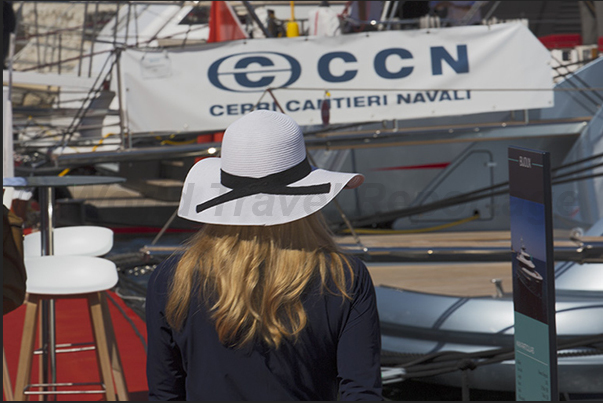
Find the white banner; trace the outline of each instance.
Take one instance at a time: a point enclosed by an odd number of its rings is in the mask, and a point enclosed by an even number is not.
[[[397,119],[406,119],[549,107],[553,106],[553,85],[549,52],[527,28],[520,24],[501,24],[490,26],[475,26],[407,31],[388,31],[352,34],[333,37],[272,38],[234,41],[160,52],[129,49],[124,52],[121,59],[129,130],[134,132],[151,131],[221,130],[253,108],[279,110],[279,106],[301,125],[322,124],[321,107],[327,90],[330,94],[330,124]],[[265,91],[270,88],[274,97]]]

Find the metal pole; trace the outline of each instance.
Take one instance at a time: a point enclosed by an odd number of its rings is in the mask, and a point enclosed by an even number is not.
[[[82,26],[82,31],[80,45],[79,65],[78,66],[78,77],[81,76],[82,64],[83,53],[84,41],[86,26],[86,18],[88,10],[88,4],[86,1],[84,9],[84,16]]]
[[[115,47],[117,40],[117,29],[119,18],[119,10],[120,6],[118,2],[116,2],[116,9],[115,20],[113,36],[113,44]]]
[[[36,48],[37,54],[37,63],[39,67],[42,63],[41,64],[40,45],[39,26],[38,19],[38,15],[37,2],[35,2],[34,5],[35,28],[36,42],[37,50]]]
[[[489,11],[488,12],[484,18],[485,21],[487,21],[489,20],[491,16],[495,11],[498,7],[500,5],[501,1],[496,1]]]
[[[14,51],[15,47],[16,35],[12,32],[9,37],[9,55],[8,53],[9,60],[8,71],[9,75],[8,80],[8,97],[9,101],[12,101],[12,83],[13,69]]]
[[[482,5],[483,1],[477,1],[473,3],[471,7],[466,13],[463,17],[460,24],[464,26],[464,25],[468,25],[467,24],[471,18],[475,15],[478,10]]]
[[[51,380],[53,384],[57,384],[56,357],[56,329],[55,322],[56,324],[55,313],[55,299],[48,300],[48,347],[50,368]],[[52,386],[50,390],[55,391],[56,387]]]
[[[161,237],[169,227],[177,215],[178,209],[176,209],[168,220],[164,225],[160,231],[153,240],[150,246],[154,246]]]
[[[138,6],[136,3],[134,6],[134,13],[135,13],[134,17],[134,21],[135,27],[134,25],[135,33],[135,47],[138,47],[139,43],[139,39],[138,20],[138,14],[137,12]]]
[[[91,77],[92,64],[94,51],[94,45],[96,40],[97,28],[97,17],[99,9],[99,6],[98,1],[95,6],[95,10],[93,18],[93,26],[91,40],[91,46],[89,63],[88,72],[88,77]]]
[[[120,63],[121,53],[123,49],[118,47],[116,50],[116,66],[117,74],[118,96],[118,102],[120,121],[120,131],[121,149],[123,150],[125,147],[125,134],[126,130],[125,125],[125,115],[123,107],[123,91],[121,75],[121,70]],[[131,147],[131,140],[130,142],[130,149]]]
[[[48,300],[42,306],[42,373],[43,383],[49,383],[49,368],[51,382],[56,384],[56,354],[55,347],[56,341],[54,309],[54,300]],[[54,251],[53,226],[53,212],[54,188],[50,187],[39,187],[38,194],[40,206],[41,242],[41,255],[46,256],[53,255]]]
[[[128,8],[126,22],[126,24],[124,38],[123,44],[127,46],[128,37],[129,31],[130,20],[131,12],[131,8],[132,6],[130,2],[128,2]]]
[[[462,401],[470,401],[469,379],[469,369],[464,369],[461,371],[462,381]]]
[[[57,63],[58,72],[59,76],[61,73],[61,67],[62,59],[61,61],[62,51],[62,34],[59,34],[58,37],[58,65]]]
[[[248,13],[259,27],[263,33],[266,37],[272,37],[272,36],[269,31],[268,31],[255,12],[249,1],[242,1],[243,5],[247,8]]]
[[[14,33],[10,33],[9,38],[8,61],[8,85],[6,88],[6,104],[3,104],[3,116],[4,118],[2,123],[3,127],[3,177],[9,177],[14,176],[15,161],[14,154],[13,120],[12,93],[12,82],[13,64],[15,39],[16,37]],[[3,89],[3,101],[4,99],[4,87]]]
[[[40,187],[39,190],[40,216],[40,224],[42,229],[41,234],[41,240],[42,256],[53,255],[54,251],[53,228],[53,204],[54,192],[52,187]]]
[[[55,62],[54,55],[55,57],[55,52],[56,50],[58,54],[58,50],[59,46],[58,43],[58,39],[61,34],[56,32],[54,32],[52,36],[53,37],[52,42],[50,46],[50,63],[54,65],[57,64],[57,71],[58,69],[58,62]],[[49,72],[52,72],[53,68],[54,67],[49,67]],[[47,49],[45,47],[45,53]],[[46,37],[49,38],[49,36]],[[47,42],[48,44],[48,39]],[[46,61],[46,56],[45,59]]]
[[[58,39],[59,37],[58,56],[58,66],[57,64],[58,69],[58,73],[60,76],[61,72],[61,67],[62,59],[61,61],[62,51],[62,34],[59,34]],[[60,89],[57,93],[57,103],[60,108]]]

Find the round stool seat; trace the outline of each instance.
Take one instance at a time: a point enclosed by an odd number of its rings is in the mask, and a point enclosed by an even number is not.
[[[73,226],[67,227],[54,228],[53,233],[54,255],[102,256],[110,251],[113,246],[113,239],[114,235],[112,230],[108,228],[97,226]],[[34,257],[41,256],[41,232],[35,232],[24,236],[24,253],[25,257]]]
[[[59,295],[78,294],[96,292],[107,290],[116,285],[118,281],[118,276],[116,266],[112,261],[103,258],[84,256],[54,256],[48,256],[25,258],[25,265],[27,274],[26,291],[31,294],[51,294]]]

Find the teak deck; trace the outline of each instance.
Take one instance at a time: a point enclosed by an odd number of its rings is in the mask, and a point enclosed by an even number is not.
[[[501,279],[504,293],[512,293],[512,263],[508,262],[467,262],[423,263],[367,263],[375,286],[384,285],[417,291],[467,297],[496,295],[496,290],[493,279]],[[510,231],[473,231],[471,232],[455,232],[423,234],[394,234],[358,235],[359,239],[363,246],[370,248],[385,247],[427,247],[434,248],[443,247],[448,248],[495,247],[508,248],[511,253]],[[555,246],[568,246],[577,244],[570,240],[567,232],[555,231]],[[338,243],[347,247],[354,247],[358,244],[352,236],[337,237]]]
[[[512,293],[512,269],[511,262],[472,262],[470,263],[427,263],[423,264],[409,263],[390,264],[374,263],[367,265],[375,286],[383,285],[417,291],[464,297],[496,295],[496,289],[492,279],[501,279],[504,293]]]

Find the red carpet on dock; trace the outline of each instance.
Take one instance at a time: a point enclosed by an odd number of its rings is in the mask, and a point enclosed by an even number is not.
[[[146,378],[146,326],[143,320],[113,292],[108,292],[108,302],[118,347],[121,358],[130,400],[137,401],[147,401],[149,396]],[[93,340],[91,325],[85,299],[56,300],[56,336],[57,344],[68,343],[87,343]],[[56,354],[57,382],[99,382],[99,374],[94,350],[82,352]],[[25,305],[3,317],[3,344],[13,389],[15,384],[24,319]],[[104,394],[70,394],[56,396],[56,400],[86,401],[96,401],[105,400]],[[38,356],[35,356],[32,367],[32,383],[38,383]],[[80,390],[99,390],[98,384],[87,387],[76,387]],[[29,400],[38,400],[38,395],[32,395]],[[76,388],[67,388],[63,390],[73,390]],[[48,400],[55,400],[52,395]]]

